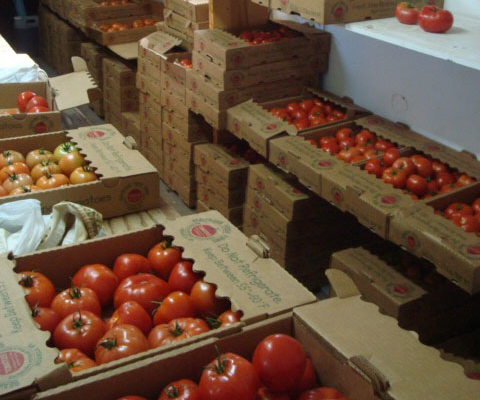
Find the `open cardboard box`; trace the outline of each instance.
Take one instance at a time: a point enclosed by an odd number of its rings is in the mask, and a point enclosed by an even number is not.
[[[24,396],[28,391],[45,390],[77,379],[82,388],[85,382],[97,380],[96,375],[106,372],[110,374],[127,364],[152,357],[209,337],[220,337],[239,330],[241,326],[251,324],[284,314],[295,307],[316,301],[314,296],[272,260],[261,257],[262,251],[215,210],[170,221],[166,226],[158,226],[129,233],[91,241],[78,245],[68,246],[22,256],[11,259],[6,255],[0,258],[0,282],[2,289],[2,308],[8,309],[8,314],[2,314],[0,356],[8,372],[5,385],[0,385],[1,395],[10,394],[12,398]],[[52,363],[58,351],[44,345],[49,335],[34,328],[27,304],[22,298],[24,294],[13,271],[17,272],[35,269],[51,278],[55,287],[69,287],[71,277],[84,264],[99,263],[112,266],[117,256],[124,253],[146,254],[151,247],[162,240],[165,236],[174,237],[173,244],[184,249],[183,258],[195,260],[194,269],[205,274],[204,279],[217,285],[217,296],[230,298],[232,309],[243,311],[242,322],[234,326],[208,332],[180,343],[155,349],[106,364],[70,376],[65,365]],[[103,390],[96,394],[92,392],[89,396],[104,395]]]
[[[100,98],[100,93],[89,72],[85,61],[79,57],[71,57],[75,72],[51,78],[46,82],[4,83],[0,84],[0,138],[4,138],[30,135],[38,133],[52,132],[61,130],[61,120],[60,111],[90,103]],[[17,95],[25,91],[31,91],[46,99],[51,110],[50,112],[36,113],[2,114],[1,110],[17,109]]]
[[[194,36],[194,31],[199,30],[205,29],[209,29],[209,23],[208,19],[204,21],[196,22],[190,20],[178,14],[173,10],[165,7],[164,12],[164,20],[166,25],[171,29],[177,31],[181,34],[186,36],[192,41]]]
[[[172,353],[167,353],[120,368],[88,379],[39,394],[34,398],[38,400],[83,399],[87,397],[92,400],[113,400],[122,396],[134,394],[154,400],[168,383],[185,377],[198,382],[205,365],[217,357],[216,346],[221,353],[233,352],[250,360],[258,343],[268,335],[281,333],[294,336],[300,343],[310,358],[322,386],[335,387],[349,400],[376,400],[381,399],[402,400],[432,399],[447,400],[471,400],[479,397],[480,382],[468,379],[464,374],[461,366],[441,359],[439,351],[420,344],[414,335],[398,327],[397,323],[393,318],[380,314],[377,307],[361,299],[353,283],[339,271],[330,271],[329,276],[337,280],[336,289],[341,296],[296,308],[293,312],[243,328],[239,333],[186,346]],[[342,289],[337,281],[343,277]]]
[[[97,181],[75,185],[5,197],[0,198],[0,204],[13,201],[34,198],[41,202],[43,213],[49,213],[54,205],[61,201],[72,201],[95,209],[107,218],[157,207],[159,203],[159,177],[154,167],[144,159],[142,155],[136,150],[132,150],[128,140],[111,125],[101,125],[97,126],[81,128],[74,130],[0,140],[0,148],[7,150],[16,150],[25,155],[32,150],[41,148],[53,151],[59,144],[70,141],[75,143],[99,177]]]
[[[166,7],[172,10],[177,14],[193,22],[203,22],[209,20],[209,0],[165,0],[164,2]]]
[[[68,12],[68,20],[82,28],[90,25],[94,21],[109,19],[114,19],[136,16],[149,15],[151,10],[148,3],[142,0],[138,1],[133,0],[130,4],[121,4],[113,6],[101,6],[100,4],[104,0],[83,0],[81,1],[71,1],[71,6]]]

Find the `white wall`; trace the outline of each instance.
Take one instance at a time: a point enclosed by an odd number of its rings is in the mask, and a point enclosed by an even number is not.
[[[444,8],[449,9],[455,16],[455,13],[463,14],[469,16],[476,17],[480,17],[480,0],[444,0]]]

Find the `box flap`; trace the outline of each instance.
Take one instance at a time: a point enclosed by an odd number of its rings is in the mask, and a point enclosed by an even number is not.
[[[407,400],[429,399],[444,400],[471,400],[479,397],[480,389],[480,381],[469,380],[465,376],[461,366],[441,359],[439,351],[421,344],[411,332],[399,328],[396,320],[380,313],[375,305],[361,300],[359,295],[345,298],[335,297],[310,305],[297,308],[293,313],[303,322],[316,332],[328,351],[336,358],[355,369],[373,386],[377,396],[384,399]],[[348,398],[352,393],[344,393]]]
[[[162,31],[157,32],[153,33],[140,40],[138,44],[139,46],[150,50],[160,55],[167,53],[169,51],[176,46],[180,46],[182,42],[181,39],[175,37],[167,33]],[[138,47],[137,52],[138,54]]]
[[[118,55],[122,58],[128,60],[134,60],[138,58],[138,42],[134,42],[118,44],[116,44],[107,46],[111,51]]]

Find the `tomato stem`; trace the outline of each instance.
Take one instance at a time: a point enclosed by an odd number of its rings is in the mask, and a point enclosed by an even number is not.
[[[117,341],[115,337],[111,338],[107,338],[103,341],[99,343],[97,347],[100,346],[101,346],[108,350],[111,350],[115,348],[117,344]]]
[[[78,311],[78,313],[79,317],[77,318],[73,317],[72,327],[79,332],[81,328],[82,328],[84,324],[82,320],[81,311]]]
[[[23,286],[26,287],[32,287],[34,282],[34,277],[31,275],[27,275],[23,277],[22,278],[19,283]]]
[[[32,311],[32,317],[36,317],[39,314],[38,307],[39,302],[37,301],[33,307],[31,311]]]
[[[72,287],[70,291],[69,292],[70,297],[73,299],[78,299],[82,297],[82,294],[80,288],[76,287]]]
[[[221,321],[216,318],[213,318],[209,317],[205,319],[211,330],[212,329],[218,329],[221,325]]]
[[[173,385],[170,385],[165,391],[166,394],[168,398],[177,398],[179,395],[180,394],[178,389]]]
[[[176,337],[180,336],[184,332],[178,323],[179,322],[175,322],[175,329],[173,330],[169,330],[169,331],[172,335]]]

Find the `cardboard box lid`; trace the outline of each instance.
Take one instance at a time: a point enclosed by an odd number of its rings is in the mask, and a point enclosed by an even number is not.
[[[421,344],[412,332],[401,329],[394,318],[380,314],[376,305],[362,300],[352,280],[339,270],[328,270],[327,275],[338,296],[310,305],[298,308],[293,312],[319,334],[325,345],[336,358],[342,360],[358,371],[367,380],[371,381],[377,396],[384,399],[407,400],[427,399],[446,400],[471,400],[479,397],[480,390],[480,382],[467,379],[461,366],[441,359],[439,351]]]
[[[149,50],[159,55],[163,55],[176,46],[181,46],[181,40],[167,33],[162,31],[158,31],[147,36],[143,38],[138,42],[138,46]],[[136,49],[136,53],[138,54],[138,49]]]

